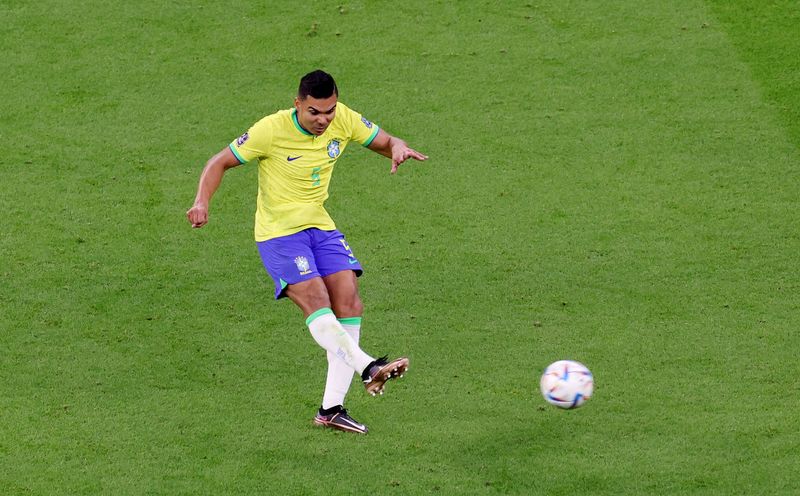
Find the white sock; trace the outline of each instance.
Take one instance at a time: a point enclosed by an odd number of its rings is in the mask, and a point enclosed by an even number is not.
[[[318,344],[340,360],[344,361],[351,369],[360,374],[374,359],[362,351],[353,339],[338,321],[330,308],[321,308],[308,317],[306,321],[312,336]]]
[[[328,409],[338,405],[343,405],[347,393],[351,385],[354,372],[345,362],[329,352],[327,353],[328,365],[326,384],[322,402],[322,409]],[[338,319],[341,325],[357,345],[360,337],[361,317],[352,318]]]

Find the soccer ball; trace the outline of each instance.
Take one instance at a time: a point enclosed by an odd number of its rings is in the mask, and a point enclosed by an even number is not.
[[[549,365],[542,375],[540,383],[541,393],[547,402],[560,408],[569,409],[580,407],[586,400],[590,399],[593,391],[593,375],[586,366],[576,361],[568,360],[560,360]]]

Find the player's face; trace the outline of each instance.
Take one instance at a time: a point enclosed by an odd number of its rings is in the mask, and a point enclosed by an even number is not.
[[[303,99],[295,98],[295,106],[297,110],[297,117],[300,124],[303,128],[315,135],[322,135],[327,129],[334,118],[338,98],[335,94],[330,97],[323,99],[318,99],[311,96],[310,95]]]

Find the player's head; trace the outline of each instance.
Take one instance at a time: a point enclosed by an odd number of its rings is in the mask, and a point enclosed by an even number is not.
[[[298,93],[298,98],[302,100],[310,96],[317,99],[326,99],[332,96],[338,96],[338,89],[334,80],[331,75],[321,70],[316,70],[307,74],[301,78]]]
[[[338,99],[338,89],[332,75],[320,70],[316,70],[307,74],[301,78],[297,96],[295,100],[298,121],[303,128],[315,135],[322,135],[335,117],[335,110]]]

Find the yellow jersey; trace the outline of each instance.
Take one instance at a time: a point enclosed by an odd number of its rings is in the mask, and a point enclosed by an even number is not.
[[[367,147],[379,132],[379,127],[338,101],[335,116],[324,133],[317,137],[303,128],[297,120],[296,109],[281,110],[258,121],[244,134],[232,142],[229,147],[240,162],[245,163],[258,158],[258,191],[255,221],[255,240],[262,241],[292,234],[308,228],[331,230],[337,228],[324,207],[334,166],[349,142],[353,140]]]

